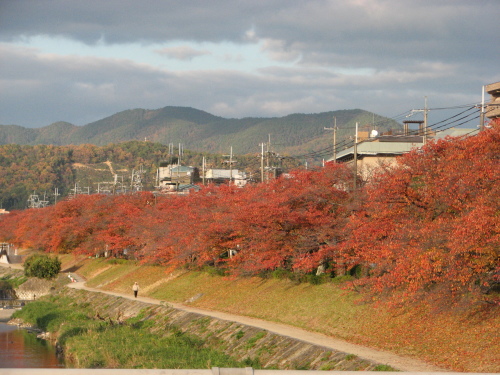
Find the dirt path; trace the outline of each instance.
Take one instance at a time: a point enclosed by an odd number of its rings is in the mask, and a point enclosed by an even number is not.
[[[113,176],[116,174],[113,168],[112,164],[110,160],[108,160],[105,162],[103,163],[106,164],[108,167],[110,171]]]
[[[169,302],[169,305],[176,309],[205,315],[220,319],[234,322],[263,329],[281,335],[290,337],[316,345],[327,347],[333,350],[349,353],[381,364],[385,364],[403,371],[412,372],[444,372],[448,370],[414,359],[353,344],[317,333],[306,331],[302,329],[277,323],[270,322],[258,319],[215,311],[189,307],[181,304]],[[77,289],[83,289],[88,291],[104,293],[129,299],[134,299],[132,293],[126,294],[104,291],[98,289],[86,287],[84,282],[80,280],[67,286]],[[136,297],[138,301],[154,304],[161,304],[159,300],[141,296]]]

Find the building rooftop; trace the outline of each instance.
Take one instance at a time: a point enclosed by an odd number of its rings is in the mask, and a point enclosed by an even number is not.
[[[423,138],[422,136],[381,136],[379,137],[359,142],[357,146],[357,153],[359,157],[370,155],[395,155],[393,156],[404,154],[410,152],[412,149],[420,147],[424,145]],[[480,129],[461,128],[451,128],[436,133],[436,134],[428,138],[435,139],[442,139],[448,136],[455,137],[475,135]],[[354,146],[336,153],[337,160],[346,159],[351,159],[354,155]]]

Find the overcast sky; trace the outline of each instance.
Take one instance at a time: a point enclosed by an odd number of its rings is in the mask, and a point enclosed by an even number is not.
[[[0,124],[38,127],[61,121],[84,125],[123,110],[136,108],[155,109],[170,105],[194,107],[219,116],[235,118],[281,116],[293,113],[312,113],[359,108],[392,117],[412,109],[422,108],[426,96],[430,109],[480,103],[482,86],[500,80],[500,0],[494,0],[128,0],[0,0]]]

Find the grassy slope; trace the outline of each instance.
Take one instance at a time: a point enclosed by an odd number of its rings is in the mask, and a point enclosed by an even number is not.
[[[461,312],[448,310],[439,312],[414,307],[401,311],[387,310],[384,306],[360,303],[358,295],[343,290],[333,283],[320,285],[296,284],[287,280],[249,278],[233,279],[196,272],[178,273],[174,276],[161,267],[147,266],[138,266],[131,262],[112,264],[104,259],[79,261],[77,273],[87,278],[89,286],[131,294],[132,281],[138,281],[141,286],[141,294],[162,300],[182,303],[200,293],[204,295],[192,302],[192,306],[244,315],[287,324],[345,339],[351,342],[394,352],[403,355],[419,358],[456,371],[475,372],[500,372],[500,315],[490,311]],[[65,267],[71,266],[74,261],[71,256],[63,256]]]

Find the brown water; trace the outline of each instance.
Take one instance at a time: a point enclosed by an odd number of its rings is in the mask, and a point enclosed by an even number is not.
[[[18,327],[10,325],[4,323],[0,323],[0,368],[65,368],[64,364],[57,358],[54,347],[49,342],[37,338],[36,335]]]

